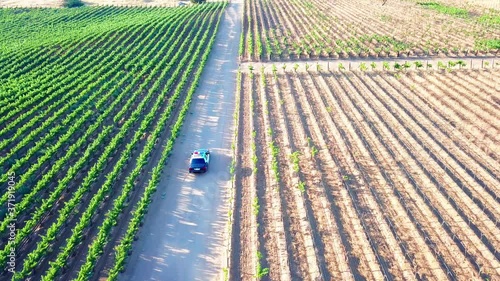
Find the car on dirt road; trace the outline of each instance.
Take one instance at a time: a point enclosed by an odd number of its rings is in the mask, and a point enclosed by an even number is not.
[[[206,172],[208,171],[208,169],[210,158],[210,151],[207,149],[198,149],[191,153],[189,168],[189,173]]]

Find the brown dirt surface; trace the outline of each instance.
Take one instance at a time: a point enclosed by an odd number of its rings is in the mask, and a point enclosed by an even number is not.
[[[261,183],[269,185],[257,189],[267,189],[277,185],[282,196],[282,214],[291,225],[284,225],[293,232],[289,239],[285,239],[290,268],[280,266],[274,262],[282,260],[277,249],[268,247],[267,260],[271,261],[269,277],[274,281],[291,271],[291,276],[309,280],[322,279],[377,279],[381,278],[443,280],[448,275],[458,279],[494,278],[500,275],[498,257],[500,244],[498,222],[500,218],[498,151],[500,147],[498,136],[500,116],[498,105],[491,99],[499,85],[500,71],[496,68],[483,68],[475,62],[475,68],[436,70],[383,71],[379,70],[363,72],[358,70],[340,72],[334,68],[315,68],[301,63],[296,72],[291,65],[254,64],[254,85],[261,85],[259,89],[244,88],[242,96],[253,97],[255,105],[254,123],[259,124],[256,143],[262,147],[260,159],[272,159],[271,143],[279,149],[277,161],[280,176],[277,181],[271,164],[267,172],[257,174],[267,177]],[[298,171],[294,170],[289,153],[300,151]],[[272,245],[279,244],[276,235],[266,235],[261,243]],[[275,224],[262,224],[258,229],[264,233],[275,231]],[[268,205],[259,211],[272,218],[276,207]],[[297,182],[306,183],[304,192],[298,192]],[[303,245],[315,250],[304,256]],[[265,75],[266,86],[262,86],[261,70]],[[314,263],[319,267],[319,272],[312,271]],[[248,73],[249,64],[241,68]],[[337,245],[333,249],[325,245]]]
[[[251,161],[251,157],[243,157],[252,154],[252,139],[247,136],[251,136],[253,130],[252,113],[249,109],[251,100],[249,95],[241,95],[240,116],[242,122],[238,134],[239,138],[237,152],[237,164],[235,184],[236,185],[235,212],[235,225],[233,225],[233,233],[236,238],[233,243],[231,269],[233,279],[249,280],[255,271],[254,259],[256,240],[256,235],[255,220],[252,216],[252,202],[255,191],[255,178],[252,174],[253,165]],[[251,92],[252,88],[252,84],[247,75],[242,74],[242,88],[243,92]]]

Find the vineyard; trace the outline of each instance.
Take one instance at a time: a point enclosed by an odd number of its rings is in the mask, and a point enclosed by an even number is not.
[[[174,7],[178,6],[179,0],[88,0],[83,2],[85,6],[100,6],[104,5],[121,6],[149,6]],[[0,3],[0,7],[9,8],[23,7],[36,8],[60,8],[65,6],[65,0],[4,0]]]
[[[468,10],[422,1],[387,1],[383,6],[381,1],[359,0],[341,0],[335,1],[313,0],[308,1],[290,0],[246,0],[242,22],[243,30],[241,35],[240,56],[243,61],[268,61],[327,58],[355,58],[447,56],[497,56],[500,48],[500,15],[498,10],[478,8]]]
[[[235,186],[245,187],[236,190],[230,280],[376,280],[495,280],[500,277],[500,101],[498,96],[500,76],[499,69],[412,70],[396,72],[392,70],[345,71],[274,66],[264,69],[248,63],[241,71],[238,82],[239,112]]]
[[[461,1],[371,0],[237,0],[174,8],[155,7],[171,0],[151,0],[150,6],[133,7],[139,0],[94,0],[87,4],[120,3],[125,6],[90,6],[73,9],[31,8],[0,8],[0,263],[4,268],[0,280],[124,280],[198,276],[208,279],[217,270],[229,280],[500,280],[500,95],[500,13],[486,5],[465,5]],[[182,157],[187,152],[173,146],[180,133],[184,148],[192,144],[216,146],[211,173],[198,178],[183,174]],[[233,134],[229,108],[234,106],[235,131],[231,149],[226,133]],[[36,1],[34,5],[59,5],[60,1]],[[227,225],[221,222],[221,210],[227,213]],[[190,122],[188,132],[181,131],[184,121]],[[16,6],[17,0],[8,0],[5,5]],[[204,93],[195,96],[198,85]],[[228,90],[237,80],[235,92]],[[194,97],[196,108],[189,110]]]
[[[0,9],[0,16],[0,165],[1,174],[0,221],[0,263],[4,269],[0,275],[0,280],[96,280],[101,277],[115,281],[123,270],[151,199],[187,112],[212,46],[226,2],[220,2],[182,8],[162,8],[90,7],[75,9]]]

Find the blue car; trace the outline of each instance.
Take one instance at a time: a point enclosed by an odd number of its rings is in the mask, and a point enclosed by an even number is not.
[[[191,155],[189,169],[189,173],[193,173],[206,172],[208,171],[208,169],[210,158],[210,151],[207,149],[198,149],[191,153]]]

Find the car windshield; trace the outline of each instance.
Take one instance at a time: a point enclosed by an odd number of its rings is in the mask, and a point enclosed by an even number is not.
[[[191,163],[194,164],[205,164],[205,160],[201,158],[195,158],[191,160]]]

